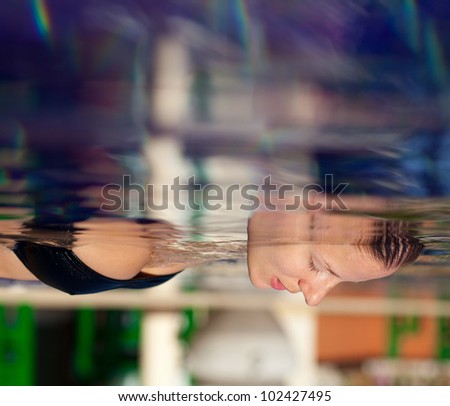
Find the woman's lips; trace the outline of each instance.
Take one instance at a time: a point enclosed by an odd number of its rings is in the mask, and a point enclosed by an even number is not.
[[[276,290],[286,290],[286,288],[280,281],[277,277],[273,277],[271,280],[271,287]]]

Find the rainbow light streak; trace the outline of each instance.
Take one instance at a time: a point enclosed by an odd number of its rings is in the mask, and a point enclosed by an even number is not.
[[[442,46],[440,42],[434,25],[432,21],[427,21],[425,25],[425,30],[424,37],[426,56],[428,65],[432,74],[432,76],[436,84],[441,86],[445,84],[446,78],[446,69],[445,62],[443,54]]]
[[[46,43],[50,49],[53,47],[53,40],[52,36],[51,27],[50,16],[46,0],[30,0],[31,2],[32,11],[35,23],[38,30],[39,34]]]
[[[404,5],[403,10],[405,18],[406,34],[407,40],[410,47],[416,52],[418,52],[420,47],[419,36],[419,24],[418,11],[417,7],[416,0],[404,0]]]
[[[251,56],[250,28],[250,19],[245,0],[233,0],[233,12],[238,24],[239,32],[239,36],[241,41],[244,46],[246,51],[247,57],[249,60]]]
[[[246,0],[234,0],[233,5],[233,13],[235,17],[238,24],[238,31],[241,42],[244,48],[245,53],[246,63],[245,70],[247,71],[247,75],[252,76],[254,75],[254,65],[255,53],[256,49],[254,47],[255,45],[251,37],[253,33],[251,31],[251,19],[249,15],[246,3]]]

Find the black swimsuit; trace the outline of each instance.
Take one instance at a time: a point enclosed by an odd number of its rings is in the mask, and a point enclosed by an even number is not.
[[[175,274],[159,276],[142,276],[138,275],[136,278],[128,280],[117,280],[101,275],[83,263],[72,251],[65,248],[43,245],[26,241],[21,241],[16,244],[13,250],[17,256],[31,273],[44,283],[59,290],[63,291],[72,295],[94,293],[121,288],[136,289],[150,288],[161,284],[171,279]]]
[[[29,271],[41,281],[46,284],[57,289],[72,295],[96,293],[120,288],[135,289],[141,289],[154,287],[168,281],[178,273],[159,276],[150,276],[143,274],[138,274],[135,278],[127,280],[119,280],[110,278],[100,274],[95,271],[82,262],[72,251],[67,248],[40,244],[28,241],[18,241],[14,246],[13,251]],[[66,225],[62,227],[68,231],[72,231],[72,225]],[[60,225],[57,228],[61,230]]]

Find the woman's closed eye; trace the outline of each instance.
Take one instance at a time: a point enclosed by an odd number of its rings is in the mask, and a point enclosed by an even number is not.
[[[334,272],[330,265],[324,260],[322,259],[315,258],[311,255],[309,262],[309,270],[312,272],[316,273],[316,274],[322,271],[334,276],[338,278],[340,278],[340,276]]]
[[[319,271],[316,267],[315,265],[312,257],[310,257],[309,262],[309,263],[308,267],[310,271],[316,274],[320,272]]]

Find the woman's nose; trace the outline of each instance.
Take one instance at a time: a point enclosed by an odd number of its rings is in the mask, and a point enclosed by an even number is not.
[[[335,287],[340,281],[332,280],[316,281],[311,283],[306,281],[300,281],[299,284],[301,290],[304,296],[307,305],[311,306],[315,306],[319,304],[323,299],[331,290],[334,286]]]

